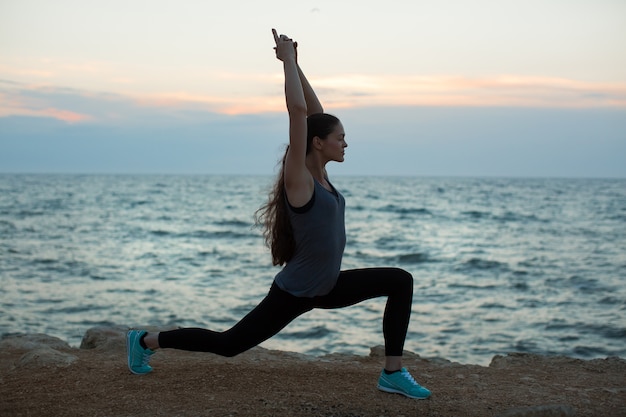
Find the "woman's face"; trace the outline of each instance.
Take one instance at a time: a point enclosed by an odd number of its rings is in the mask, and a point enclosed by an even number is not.
[[[322,151],[323,153],[329,161],[343,162],[345,149],[348,146],[345,140],[345,131],[340,121],[335,127],[335,128],[325,139],[320,141],[322,144]]]

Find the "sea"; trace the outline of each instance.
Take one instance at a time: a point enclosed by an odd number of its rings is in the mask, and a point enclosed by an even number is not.
[[[347,244],[342,269],[393,266],[408,270],[415,278],[412,314],[405,349],[427,358],[442,358],[465,364],[488,365],[493,356],[519,352],[590,359],[626,355],[626,179],[360,177],[340,176],[330,179],[346,199]],[[0,334],[46,333],[78,347],[84,334],[90,327],[110,325],[180,327],[201,327],[219,331],[228,329],[261,301],[279,269],[271,265],[271,257],[254,222],[254,212],[263,204],[274,179],[270,176],[137,175],[28,175],[0,174]],[[371,347],[383,344],[382,325],[385,297],[338,310],[315,310],[300,317],[261,347],[321,356],[331,353],[368,355]]]

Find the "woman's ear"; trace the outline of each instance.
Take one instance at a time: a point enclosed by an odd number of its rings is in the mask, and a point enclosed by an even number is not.
[[[321,138],[318,137],[320,136],[315,136],[312,141],[315,148],[319,150],[321,150],[322,146],[322,142]]]

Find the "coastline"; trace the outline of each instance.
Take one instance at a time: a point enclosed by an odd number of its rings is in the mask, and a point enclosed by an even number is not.
[[[150,362],[156,370],[145,376],[132,375],[126,367],[124,338],[126,326],[92,328],[87,331],[79,348],[73,348],[60,339],[40,334],[10,336],[0,340],[0,416],[146,416],[150,415],[185,416],[410,416],[601,416],[605,417],[626,415],[626,360],[615,357],[603,359],[583,360],[560,356],[544,356],[529,354],[496,355],[488,366],[466,365],[439,359],[426,359],[406,351],[404,363],[418,381],[433,392],[431,399],[420,401],[378,391],[376,385],[384,354],[381,346],[372,348],[369,356],[338,354],[315,357],[297,353],[255,348],[234,358],[224,358],[212,354],[166,350],[158,352]]]

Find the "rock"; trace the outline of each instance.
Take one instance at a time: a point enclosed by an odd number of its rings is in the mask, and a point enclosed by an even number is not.
[[[311,355],[311,360],[315,360],[327,362],[345,362],[345,363],[349,362],[355,365],[357,365],[362,357],[355,354],[343,353],[333,352],[335,353],[330,353],[317,357]]]
[[[19,351],[24,350],[24,351],[42,348],[47,348],[59,350],[67,350],[71,349],[68,343],[58,338],[42,334],[25,334],[23,335],[14,335],[3,338],[0,342],[0,350],[15,350]]]
[[[497,355],[493,357],[489,365],[490,368],[502,369],[507,368],[514,366],[526,365],[530,362],[543,359],[537,355],[526,353],[510,353],[505,356]]]
[[[499,369],[507,368],[511,365],[519,361],[518,354],[509,354],[504,356],[500,355],[497,355],[493,357],[489,365],[490,368],[494,368]]]
[[[117,352],[121,350],[125,352],[126,346],[126,334],[130,327],[123,325],[113,325],[111,326],[99,326],[88,329],[85,333],[81,342],[80,349],[96,349],[106,351]],[[151,326],[144,326],[142,327],[134,327],[138,329],[143,329],[152,332],[166,331],[178,328],[174,326],[159,327]]]
[[[80,347],[82,349],[96,349],[116,351],[125,349],[125,339],[128,328],[127,326],[118,325],[114,326],[101,326],[88,329],[84,335]]]
[[[385,355],[384,346],[380,345],[376,345],[378,346],[371,347],[370,350],[370,357],[384,357]]]
[[[243,360],[255,362],[283,360],[288,359],[305,362],[318,361],[317,357],[312,356],[301,353],[276,350],[271,350],[256,346],[245,352],[238,355],[238,360]]]
[[[523,367],[530,366],[534,367],[546,364],[563,366],[568,365],[583,365],[587,362],[580,359],[557,355],[553,356],[548,356],[529,353],[510,353],[505,356],[497,355],[493,357],[489,367],[494,368],[501,369],[513,367]]]
[[[427,359],[427,361],[435,365],[437,365],[443,367],[448,367],[458,365],[460,364],[456,362],[453,362],[444,358],[434,357],[435,358],[431,358]]]
[[[575,416],[576,412],[570,405],[543,405],[541,406],[526,407],[510,409],[498,415],[498,417],[570,417]]]
[[[16,365],[17,368],[29,368],[52,367],[54,366],[59,367],[66,367],[70,365],[78,359],[77,357],[71,354],[58,351],[49,347],[44,346],[29,351],[20,358]]]

